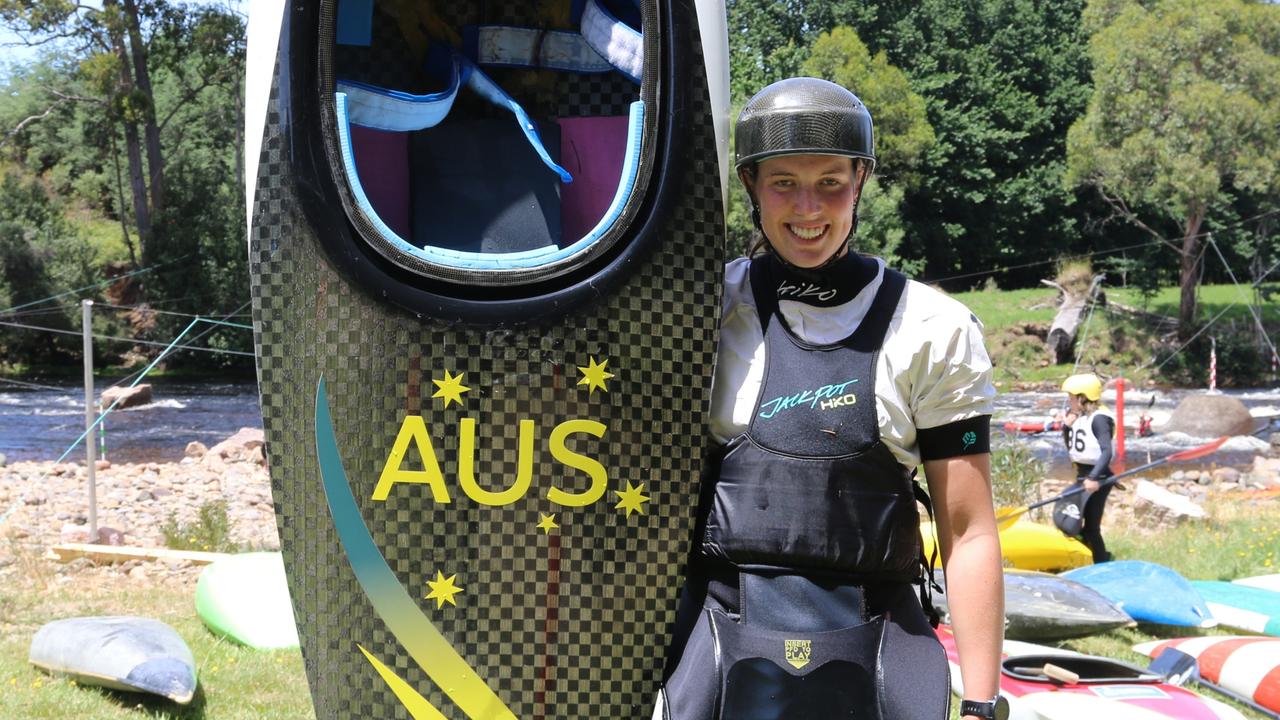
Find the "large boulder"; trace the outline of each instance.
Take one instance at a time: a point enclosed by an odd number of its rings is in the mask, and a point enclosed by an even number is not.
[[[1197,437],[1214,437],[1251,434],[1254,430],[1255,421],[1244,404],[1239,399],[1223,395],[1202,394],[1189,396],[1183,399],[1161,430],[1165,432],[1178,432]]]
[[[256,461],[261,455],[260,451],[256,455],[253,451],[262,447],[264,443],[264,434],[261,428],[246,428],[241,429],[231,436],[209,449],[204,458],[220,458],[232,461]]]
[[[148,384],[140,384],[133,387],[109,387],[101,393],[100,401],[104,409],[111,406],[118,398],[119,403],[115,405],[115,409],[121,409],[148,404],[152,402],[152,387]]]

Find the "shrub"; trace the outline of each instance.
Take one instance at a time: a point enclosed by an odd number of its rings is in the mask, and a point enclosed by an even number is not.
[[[1038,499],[1038,485],[1046,473],[1045,463],[1030,450],[1026,444],[1020,442],[1015,438],[1007,438],[1007,441],[993,447],[991,453],[991,468],[993,496],[997,507],[1011,507],[1024,506]]]
[[[225,500],[206,501],[198,510],[196,522],[190,523],[180,522],[174,513],[161,526],[165,546],[174,549],[213,552],[237,552],[243,549],[231,538],[231,525],[228,514],[228,506]]]

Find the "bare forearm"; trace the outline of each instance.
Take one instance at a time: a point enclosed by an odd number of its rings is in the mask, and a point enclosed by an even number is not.
[[[960,658],[960,668],[964,683],[964,698],[976,700],[988,700],[997,694],[1004,621],[1004,598],[998,537],[994,532],[989,535],[971,533],[956,542],[945,565],[950,616]]]
[[[990,487],[989,455],[983,454],[925,462],[925,469],[936,514],[939,539],[947,582],[947,595],[966,699],[985,701],[997,695],[1004,622],[1003,571]]]

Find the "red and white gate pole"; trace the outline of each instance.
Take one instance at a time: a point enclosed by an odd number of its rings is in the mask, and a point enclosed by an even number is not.
[[[1211,336],[1211,348],[1209,370],[1209,393],[1216,393],[1216,338]]]

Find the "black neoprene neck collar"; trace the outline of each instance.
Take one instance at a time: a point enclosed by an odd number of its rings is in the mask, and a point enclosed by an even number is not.
[[[799,268],[780,261],[772,252],[756,259],[768,265],[768,277],[777,299],[799,302],[818,307],[832,307],[849,302],[877,276],[878,264],[873,258],[850,252],[818,268],[810,269]]]

